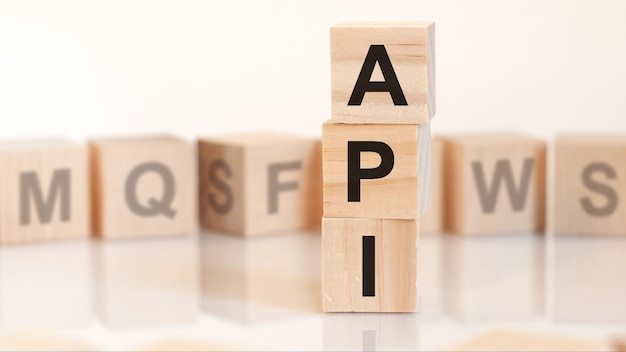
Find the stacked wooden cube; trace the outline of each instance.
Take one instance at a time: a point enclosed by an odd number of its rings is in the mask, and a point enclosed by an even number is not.
[[[435,113],[434,23],[415,22],[411,23],[345,23],[331,27],[332,119],[323,125],[323,174],[324,216],[322,221],[323,281],[323,310],[329,312],[413,312],[417,310],[417,248],[419,215],[428,207],[430,200],[430,120]]]

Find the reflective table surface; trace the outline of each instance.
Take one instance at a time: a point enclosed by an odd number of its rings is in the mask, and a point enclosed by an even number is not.
[[[422,234],[419,243],[419,312],[414,314],[321,313],[321,244],[319,231],[247,239],[214,233],[203,233],[192,236],[113,241],[77,241],[0,247],[0,349],[22,349],[179,350],[183,349],[288,350],[445,350],[461,348],[473,339],[504,329],[536,336],[549,336],[564,340],[578,339],[598,349],[610,349],[613,340],[626,336],[626,239],[583,236],[571,237],[526,234],[489,236],[470,238],[436,234]]]

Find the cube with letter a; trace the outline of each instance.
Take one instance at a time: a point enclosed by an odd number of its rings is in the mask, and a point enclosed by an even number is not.
[[[89,224],[88,155],[85,147],[62,139],[51,139],[49,140],[30,140],[0,143],[0,186],[2,190],[0,194],[0,244],[28,242],[70,238],[89,237],[90,233]]]
[[[181,235],[193,233],[197,228],[197,180],[196,151],[192,144],[184,140],[171,136],[140,136],[133,137],[98,139],[90,141],[91,156],[93,223],[95,233],[99,238],[108,239],[163,235]]]
[[[247,236],[252,236],[304,229],[319,225],[321,214],[321,143],[316,139],[276,133],[257,132],[245,134],[206,138],[200,139],[198,143],[199,153],[199,169],[200,189],[199,196],[201,224],[204,228]]]
[[[332,121],[338,123],[371,124],[425,124],[435,115],[434,22],[366,23],[343,23],[331,27],[331,95]]]

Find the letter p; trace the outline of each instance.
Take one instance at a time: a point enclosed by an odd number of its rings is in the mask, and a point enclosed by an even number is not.
[[[392,149],[385,143],[377,141],[348,141],[348,159],[347,164],[348,170],[347,174],[348,178],[348,202],[360,202],[360,181],[363,179],[377,179],[385,177],[392,171],[394,164],[394,154]],[[361,168],[361,152],[372,152],[376,153],[380,156],[381,160],[380,164],[374,168]]]

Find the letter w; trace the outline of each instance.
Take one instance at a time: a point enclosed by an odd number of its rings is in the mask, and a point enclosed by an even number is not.
[[[511,201],[512,209],[517,212],[524,210],[534,163],[534,159],[530,158],[526,158],[523,163],[522,174],[519,187],[516,187],[510,161],[501,159],[496,162],[494,176],[488,189],[481,161],[475,161],[471,163],[473,174],[478,192],[483,213],[493,213],[495,210],[501,183],[505,183],[508,194]]]
[[[44,199],[40,184],[36,172],[24,172],[20,174],[20,221],[21,225],[29,225],[31,221],[30,213],[31,209],[29,193],[32,194],[39,219],[42,224],[46,224],[51,221],[54,210],[54,206],[60,195],[61,211],[61,221],[65,222],[70,221],[70,207],[71,203],[70,194],[70,169],[59,169],[54,172],[47,197]]]

